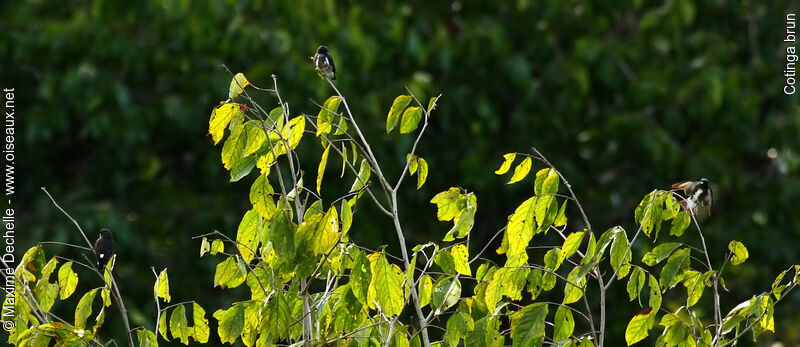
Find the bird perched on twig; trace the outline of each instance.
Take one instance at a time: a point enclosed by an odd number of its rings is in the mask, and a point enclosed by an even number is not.
[[[106,229],[101,229],[99,236],[95,243],[94,247],[94,251],[96,256],[98,269],[102,272],[106,265],[113,255],[115,251],[114,241],[110,230]]]
[[[688,181],[676,183],[672,185],[672,188],[676,190],[676,193],[683,198],[681,205],[685,210],[689,211],[694,215],[697,211],[699,206],[703,206],[707,208],[708,213],[710,216],[710,211],[713,200],[713,194],[708,179],[702,178],[698,181]]]
[[[328,53],[328,47],[324,45],[318,47],[316,54],[311,58],[314,62],[316,69],[322,77],[326,77],[332,80],[336,80],[336,71],[334,62],[332,58]]]

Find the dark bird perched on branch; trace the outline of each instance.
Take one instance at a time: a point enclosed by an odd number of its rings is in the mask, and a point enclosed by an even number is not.
[[[709,182],[706,178],[702,178],[698,181],[688,181],[676,183],[672,185],[678,195],[684,198],[681,202],[681,206],[686,210],[694,214],[697,212],[697,208],[701,205],[707,207],[709,216],[713,198],[713,194]]]
[[[95,243],[94,250],[96,257],[98,269],[102,272],[108,262],[114,254],[115,248],[112,233],[107,229],[102,229],[98,238]]]
[[[336,71],[334,62],[332,58],[328,53],[328,48],[324,45],[318,47],[316,54],[312,57],[311,57],[314,62],[317,69],[321,76],[330,78],[332,80],[336,80]]]

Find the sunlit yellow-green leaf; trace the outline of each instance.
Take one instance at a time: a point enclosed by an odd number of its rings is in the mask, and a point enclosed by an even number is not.
[[[187,322],[185,307],[184,305],[178,305],[172,312],[169,321],[169,325],[171,334],[173,338],[180,339],[181,343],[188,345],[188,339],[190,332]]]
[[[526,157],[515,169],[513,174],[511,178],[507,184],[513,184],[520,181],[526,177],[530,171],[532,164],[532,160],[530,157]]]
[[[585,286],[586,277],[580,277],[580,267],[574,267],[567,277],[567,283],[565,286],[563,304],[568,304],[576,302],[583,297],[583,290]]]
[[[440,279],[436,282],[431,302],[436,311],[440,313],[443,312],[457,303],[461,297],[461,284],[458,278],[459,277],[449,276]]]
[[[259,239],[257,236],[259,229],[263,227],[262,217],[253,208],[244,214],[237,230],[236,244],[240,254],[246,263],[249,263],[254,257],[258,247]]]
[[[400,128],[400,133],[403,134],[409,133],[416,130],[422,117],[422,110],[419,106],[414,106],[406,109],[402,116]]]
[[[629,322],[625,334],[626,341],[629,346],[642,340],[648,336],[648,331],[653,327],[655,320],[655,312],[650,307],[642,313],[636,314]]]
[[[331,146],[331,144],[327,143],[324,150],[319,163],[318,167],[316,183],[317,192],[321,194],[321,187],[324,174],[326,167]]]
[[[330,133],[333,127],[334,119],[338,110],[339,106],[341,102],[341,98],[337,96],[332,96],[326,100],[318,114],[317,119],[317,127],[316,136]]]
[[[418,290],[420,303],[420,307],[426,307],[430,302],[433,289],[433,284],[432,280],[430,276],[426,274],[421,276],[418,285]]]
[[[653,275],[649,275],[648,285],[650,289],[649,293],[650,295],[649,301],[649,305],[656,311],[660,309],[662,301],[661,288],[660,284]]]
[[[623,279],[630,271],[630,266],[629,264],[632,258],[631,250],[629,249],[630,245],[625,232],[620,232],[615,234],[615,236],[611,246],[610,261],[612,267],[617,273],[617,279]]]
[[[203,343],[207,343],[209,338],[209,332],[208,320],[205,316],[205,311],[198,303],[193,303],[193,326],[190,335],[198,342]]]
[[[244,306],[240,303],[235,303],[233,306],[226,310],[218,310],[212,315],[219,322],[218,327],[218,333],[220,340],[220,342],[233,344],[242,333],[244,325]]]
[[[154,296],[158,298],[163,298],[166,302],[170,302],[171,300],[168,275],[166,269],[165,269],[160,272],[157,281],[154,285]]]
[[[73,294],[76,288],[78,281],[78,277],[76,273],[72,270],[72,262],[70,261],[61,266],[58,273],[59,294],[59,298],[63,300],[67,298]]]
[[[138,346],[141,347],[157,347],[158,345],[157,338],[155,334],[151,331],[146,329],[136,329],[137,338],[139,343]]]
[[[553,341],[559,341],[570,337],[574,331],[575,323],[573,315],[571,309],[565,305],[560,305],[557,310],[553,321],[554,325],[554,332]]]
[[[365,185],[368,182],[371,172],[370,166],[365,158],[361,162],[358,174],[349,192],[355,192],[361,190]]]
[[[688,267],[690,259],[690,248],[683,248],[676,251],[671,255],[662,269],[660,274],[659,281],[663,289],[670,288],[680,281],[682,278],[682,274]]]
[[[229,89],[229,98],[232,99],[241,94],[246,86],[250,85],[249,81],[246,78],[243,73],[240,72],[235,75],[230,84]]]
[[[268,176],[261,174],[254,182],[250,189],[249,198],[254,210],[262,217],[267,220],[271,220],[277,212],[277,208],[272,194],[274,193],[273,187],[269,183]]]
[[[386,256],[382,253],[375,253],[369,256],[372,275],[372,279],[369,288],[369,293],[368,297],[373,299],[386,316],[391,316],[397,315],[402,311],[404,298],[403,291],[403,274],[397,267],[388,263]],[[369,300],[371,305],[373,300]]]
[[[467,247],[463,244],[459,244],[452,247],[450,251],[453,257],[455,267],[455,271],[463,275],[470,276],[472,275],[471,270],[468,263],[469,259],[468,251]]]
[[[548,304],[539,302],[529,305],[523,308],[512,316],[511,331],[511,337],[514,342],[514,346],[540,346],[545,336],[545,320],[548,313]]]
[[[233,288],[238,286],[246,280],[246,272],[245,265],[235,257],[227,257],[225,260],[217,265],[214,280],[214,287],[219,286],[222,288]]]
[[[387,117],[386,132],[389,133],[397,124],[400,119],[400,116],[411,101],[412,97],[408,95],[399,95],[394,101]]]
[[[644,285],[645,281],[645,273],[640,267],[636,267],[633,271],[627,285],[627,291],[629,295],[631,301],[638,297]]]
[[[420,157],[418,159],[418,165],[419,165],[417,177],[417,189],[419,189],[423,186],[427,179],[428,173],[428,165],[425,159]]]
[[[562,253],[564,258],[568,258],[572,256],[579,248],[585,233],[584,231],[577,231],[570,234],[565,240],[562,246]]]
[[[225,128],[227,127],[233,117],[241,112],[241,105],[237,103],[224,103],[219,105],[213,109],[209,122],[209,132],[212,136],[215,145],[219,143],[223,136]]]
[[[733,255],[731,259],[731,265],[738,265],[746,261],[749,255],[747,248],[740,242],[735,240],[730,242],[728,247]]]
[[[80,300],[76,308],[75,313],[75,328],[82,329],[86,327],[85,323],[88,318],[92,313],[92,304],[98,290],[99,289],[92,289],[83,296]]]
[[[502,175],[506,173],[510,168],[516,156],[516,153],[508,153],[503,156],[504,160],[500,168],[495,171],[495,174],[500,175]]]

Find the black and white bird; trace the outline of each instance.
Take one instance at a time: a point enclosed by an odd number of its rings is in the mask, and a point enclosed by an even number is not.
[[[96,257],[98,269],[102,272],[106,265],[113,255],[115,251],[114,241],[111,232],[107,229],[102,229],[99,236],[94,245],[94,250]]]
[[[703,206],[707,208],[709,216],[713,198],[713,194],[708,179],[702,178],[698,181],[686,181],[673,184],[672,187],[683,199],[681,202],[681,206],[686,210],[694,214],[697,212],[699,206]]]
[[[324,45],[318,47],[316,54],[312,57],[311,57],[315,64],[317,70],[322,77],[326,77],[332,80],[336,80],[336,71],[334,62],[332,58],[328,53],[328,47]]]

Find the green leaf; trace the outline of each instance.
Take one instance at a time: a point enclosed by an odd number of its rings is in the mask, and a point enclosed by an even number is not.
[[[204,236],[201,242],[200,257],[207,253],[211,250],[211,245],[208,241],[207,237]]]
[[[217,310],[213,315],[214,318],[218,320],[218,333],[220,340],[220,342],[233,344],[242,333],[244,325],[244,306],[240,303],[235,303],[233,306],[226,310]]]
[[[458,278],[453,276],[449,276],[441,279],[436,282],[434,291],[432,295],[432,304],[436,309],[437,314],[445,311],[457,303],[461,298],[461,284]]]
[[[419,157],[417,161],[418,161],[418,166],[419,166],[418,170],[417,179],[417,189],[419,189],[423,186],[427,179],[429,168],[428,170],[428,165],[425,159]]]
[[[563,339],[569,338],[572,334],[574,330],[575,324],[574,318],[572,312],[567,305],[560,305],[557,310],[554,319],[554,334],[553,341],[559,341]]]
[[[235,163],[231,169],[230,174],[230,182],[236,182],[250,173],[255,166],[256,158],[252,156],[248,156],[243,158]]]
[[[657,311],[660,309],[662,301],[661,288],[659,283],[653,275],[649,275],[648,285],[650,289],[649,294],[650,294],[649,301],[649,306],[653,308],[653,310]]]
[[[59,298],[63,300],[67,298],[73,294],[76,288],[78,281],[78,277],[76,273],[72,270],[72,264],[74,264],[70,261],[61,266],[58,273],[59,294]]]
[[[159,318],[158,327],[158,331],[164,340],[169,341],[169,328],[167,323],[167,319],[168,317],[166,313],[168,309],[164,309],[163,313]]]
[[[510,168],[516,156],[516,153],[508,153],[503,156],[504,160],[499,169],[495,171],[495,174],[500,175],[502,175],[506,173]]]
[[[341,98],[337,96],[332,96],[326,100],[318,114],[316,123],[317,127],[316,136],[319,137],[320,135],[327,134],[331,132],[333,128],[333,124],[335,116],[338,111],[339,106],[341,102]]]
[[[173,338],[180,339],[181,343],[188,345],[188,338],[190,333],[189,328],[187,325],[187,321],[185,309],[185,305],[178,305],[172,312],[169,321],[170,331]]]
[[[224,243],[221,239],[216,239],[212,242],[211,247],[211,252],[210,250],[211,255],[215,255],[219,253],[223,253],[224,251]]]
[[[197,342],[202,343],[207,343],[209,338],[209,331],[208,320],[205,316],[205,311],[198,303],[193,303],[193,326],[190,334]]]
[[[412,97],[408,95],[399,95],[394,101],[387,117],[386,130],[388,134],[397,124],[400,119],[400,116],[411,101]]]
[[[240,72],[235,75],[230,84],[229,89],[229,98],[232,99],[241,94],[246,86],[250,85],[249,81],[246,78],[243,73]]]
[[[664,202],[669,193],[658,190],[654,190],[646,195],[635,210],[635,217],[636,223],[641,225],[642,230],[649,238],[655,232],[654,238],[656,236],[662,221],[662,211],[664,206]]]
[[[430,98],[429,103],[427,109],[428,114],[429,114],[435,109],[436,105],[437,102],[441,95],[440,96],[432,97]]]
[[[671,255],[662,269],[660,274],[659,281],[663,289],[670,288],[672,287],[682,279],[682,276],[677,276],[681,274],[688,268],[690,259],[690,248],[683,248],[676,251]]]
[[[446,326],[446,340],[449,346],[457,346],[461,339],[466,338],[468,333],[474,330],[474,323],[472,317],[468,314],[464,312],[455,312],[448,320]]]
[[[515,313],[512,319],[511,337],[513,342],[513,346],[532,346],[541,345],[545,335],[545,319],[548,313],[548,305],[545,303],[534,303],[523,308],[519,311]]]
[[[731,259],[731,265],[738,265],[746,261],[749,256],[748,250],[746,248],[741,242],[734,240],[730,242],[728,247],[733,255]]]
[[[371,173],[370,167],[366,159],[362,159],[357,177],[350,189],[349,192],[355,192],[361,190],[365,185],[368,181]]]
[[[138,346],[141,347],[157,347],[158,345],[157,338],[155,334],[151,331],[146,329],[136,329],[137,338],[139,343]]]
[[[529,157],[527,157],[515,168],[514,173],[511,178],[507,184],[513,184],[519,182],[527,176],[531,169],[532,163],[532,159]]]
[[[574,232],[569,235],[565,240],[562,246],[562,253],[564,258],[568,258],[572,256],[579,248],[585,234],[584,230],[579,232]]]
[[[472,274],[468,261],[469,261],[468,248],[463,244],[457,244],[451,248],[450,252],[453,258],[454,263],[455,271],[463,275],[467,276],[471,276]]]
[[[92,313],[92,304],[98,290],[99,289],[92,289],[83,296],[80,300],[76,308],[75,313],[75,327],[79,329],[83,329],[86,327],[85,323],[88,318]]]
[[[416,130],[422,117],[422,108],[415,106],[406,109],[402,116],[401,124],[400,129],[400,133],[403,134],[409,133]]]
[[[610,261],[612,267],[617,273],[617,279],[623,279],[630,271],[630,266],[629,264],[632,258],[632,250],[629,250],[630,245],[625,232],[618,232],[615,236],[611,246]]]
[[[341,224],[342,222],[341,232],[343,238],[348,232],[352,224],[353,219],[352,210],[351,206],[345,201],[342,201],[341,206]]]
[[[628,323],[625,334],[626,341],[629,346],[642,340],[648,336],[648,332],[653,326],[655,322],[655,313],[653,309],[649,308],[644,311],[635,315]]]
[[[246,278],[246,271],[244,263],[238,261],[238,257],[227,257],[225,260],[217,265],[214,280],[214,287],[218,286],[221,288],[235,288],[244,282]]]
[[[355,298],[362,304],[367,304],[368,289],[372,279],[372,275],[369,261],[362,251],[356,250],[350,252],[354,260],[354,264],[350,274],[349,286]]]
[[[565,214],[566,207],[567,203],[568,200],[565,199],[562,204],[557,214],[554,223],[553,221],[553,226],[557,227],[561,227],[567,224],[567,218]]]
[[[642,262],[649,266],[654,266],[664,260],[671,255],[674,250],[678,248],[682,244],[675,242],[668,242],[660,245],[656,247],[649,252],[644,255],[642,259]]]
[[[683,283],[687,290],[687,307],[690,307],[696,304],[702,296],[703,292],[705,288],[706,276],[699,273],[695,271],[687,271]],[[709,272],[709,276],[714,273]]]
[[[691,223],[691,218],[688,212],[684,211],[680,211],[677,215],[672,221],[670,231],[670,235],[678,237],[682,236],[685,231]]]
[[[251,187],[249,195],[249,198],[254,210],[260,215],[267,220],[271,220],[277,212],[277,208],[272,195],[274,191],[268,180],[267,176],[262,174],[255,181]]]
[[[451,253],[444,251],[440,251],[442,252],[437,252],[434,258],[434,262],[441,268],[443,272],[447,274],[454,275],[456,271],[455,270],[455,261],[454,257]]]
[[[213,109],[209,122],[209,132],[212,136],[215,146],[223,138],[224,131],[228,126],[234,116],[242,115],[242,105],[235,103],[223,103]]]
[[[314,233],[313,232],[314,237],[310,240],[313,254],[318,255],[327,254],[333,246],[334,247],[339,237],[339,226],[338,213],[334,206],[331,206],[318,224]]]
[[[426,307],[430,302],[431,298],[433,289],[433,285],[432,280],[430,276],[424,273],[421,277],[418,283],[418,290],[420,303],[420,307]]]
[[[319,163],[318,167],[316,184],[317,192],[321,194],[321,189],[322,181],[326,167],[330,150],[331,144],[329,143],[326,145]]]
[[[565,258],[562,254],[559,248],[552,248],[545,253],[544,260],[544,264],[547,269],[554,272],[559,268]]]
[[[171,300],[170,292],[169,283],[168,277],[166,269],[165,269],[160,272],[157,282],[154,285],[154,296],[157,298],[163,298],[166,302],[170,302]]]
[[[640,268],[636,267],[633,271],[627,285],[627,291],[629,295],[631,302],[638,297],[644,285],[645,281],[645,275],[644,271]]]
[[[574,267],[567,277],[567,283],[565,286],[563,304],[568,304],[576,302],[583,297],[583,289],[585,286],[585,276],[580,276],[580,267]]]
[[[259,239],[257,238],[258,232],[263,226],[262,218],[253,208],[244,215],[238,227],[236,240],[236,244],[240,254],[246,263],[250,263],[254,257],[257,250],[258,249]]]
[[[375,253],[370,256],[370,264],[372,272],[372,280],[369,285],[368,300],[371,306],[376,300],[385,315],[390,316],[399,315],[403,308],[404,299],[403,288],[403,281],[404,277],[401,271],[395,266],[389,264],[384,253]]]
[[[534,234],[535,226],[534,218],[536,197],[531,197],[518,206],[514,213],[509,219],[504,236],[503,243],[499,249],[497,250],[498,254],[507,254],[508,260],[506,266],[522,266],[527,260],[527,256],[526,249]]]

